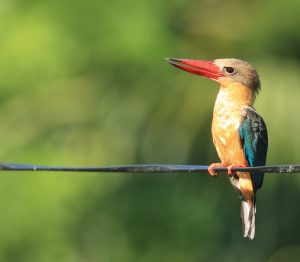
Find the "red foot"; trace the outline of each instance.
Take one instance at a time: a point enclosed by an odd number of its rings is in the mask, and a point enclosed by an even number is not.
[[[222,163],[212,163],[208,168],[208,173],[212,176],[216,176],[220,173],[216,171],[213,170],[216,168],[222,167],[226,167],[226,165]]]
[[[247,167],[245,165],[241,165],[231,164],[232,165],[227,166],[228,174],[228,176],[234,175],[235,173],[236,172],[231,169],[235,168],[240,168]]]

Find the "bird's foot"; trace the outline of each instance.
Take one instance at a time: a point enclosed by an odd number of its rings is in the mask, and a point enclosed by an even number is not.
[[[227,172],[228,176],[231,176],[235,174],[236,172],[231,169],[236,168],[243,168],[247,166],[243,165],[232,164],[228,166],[227,167]]]
[[[217,176],[220,172],[214,170],[215,168],[226,167],[224,168],[228,167],[223,163],[212,163],[208,168],[208,173],[212,176]]]

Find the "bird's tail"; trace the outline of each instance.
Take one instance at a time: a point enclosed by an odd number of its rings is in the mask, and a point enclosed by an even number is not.
[[[253,239],[255,235],[255,217],[256,209],[255,204],[250,202],[242,201],[241,204],[241,211],[242,225],[243,235],[244,237],[248,237],[251,239]]]

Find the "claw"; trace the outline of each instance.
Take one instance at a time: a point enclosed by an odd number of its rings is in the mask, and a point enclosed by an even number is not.
[[[243,165],[240,165],[232,164],[228,166],[227,167],[228,176],[231,176],[235,174],[236,172],[231,169],[236,168],[242,168],[247,166]]]
[[[222,163],[215,163],[211,164],[208,168],[208,172],[211,176],[216,177],[220,172],[213,170],[216,168],[222,167],[226,167],[226,165]]]

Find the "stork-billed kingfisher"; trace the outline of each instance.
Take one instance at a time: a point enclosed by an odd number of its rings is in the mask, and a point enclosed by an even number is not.
[[[213,142],[221,162],[211,164],[208,169],[209,173],[213,176],[215,175],[214,168],[219,167],[226,167],[228,171],[228,176],[232,185],[237,191],[241,200],[241,216],[242,220],[243,236],[253,239],[255,235],[256,192],[262,186],[264,175],[263,173],[233,172],[232,167],[237,167],[258,166],[265,165],[268,145],[268,138],[266,125],[263,119],[252,106],[260,90],[260,82],[259,77],[255,69],[247,62],[237,59],[219,59],[212,61],[170,58],[166,60],[176,67],[193,74],[206,77],[219,83],[220,87],[215,103],[213,114],[212,129]]]

